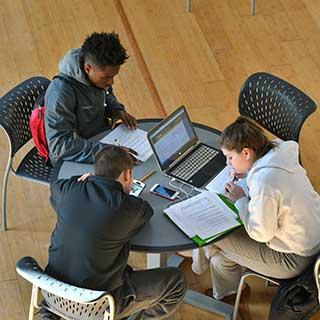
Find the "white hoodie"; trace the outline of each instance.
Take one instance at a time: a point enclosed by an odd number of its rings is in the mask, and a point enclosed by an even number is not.
[[[320,249],[320,196],[316,193],[307,176],[305,171],[298,161],[298,144],[293,141],[289,141],[285,142],[277,141],[277,147],[272,150],[255,162],[247,176],[247,183],[249,191],[249,198],[244,197],[238,200],[235,204],[238,210],[247,232],[251,238],[257,241],[266,243],[271,249],[282,252],[293,253],[303,256],[309,256],[317,253]]]

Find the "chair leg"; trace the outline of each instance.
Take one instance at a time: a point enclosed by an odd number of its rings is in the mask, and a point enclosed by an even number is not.
[[[109,295],[108,297],[109,305],[109,311],[106,310],[104,314],[104,316],[103,320],[114,320],[115,312],[115,304],[114,299],[113,297]]]
[[[186,0],[186,11],[189,12],[190,12],[190,1],[192,0]]]
[[[242,276],[240,280],[240,282],[238,288],[235,302],[234,307],[232,320],[237,320],[238,314],[238,310],[240,302],[243,286],[244,286],[246,278],[245,276]]]
[[[251,6],[251,15],[253,16],[255,12],[255,0],[250,0]]]
[[[34,316],[34,311],[35,307],[38,307],[38,294],[39,288],[34,285],[33,284],[31,295],[30,305],[29,310],[29,315],[28,320],[33,320]]]
[[[8,178],[11,166],[12,160],[12,159],[13,158],[9,157],[5,171],[3,179],[2,196],[2,227],[3,231],[6,231],[7,229],[6,210],[6,206],[7,190],[7,186]]]

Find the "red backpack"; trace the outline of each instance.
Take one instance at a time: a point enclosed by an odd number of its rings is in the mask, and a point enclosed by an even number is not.
[[[29,121],[29,125],[34,143],[39,155],[47,162],[49,158],[49,154],[45,131],[44,120],[45,107],[44,104],[44,98],[46,91],[46,89],[37,99],[35,102],[34,108],[31,114]]]
[[[34,107],[29,120],[29,125],[31,132],[32,137],[36,148],[39,155],[47,162],[49,161],[49,153],[47,141],[45,131],[44,119],[45,109],[44,101],[46,90],[41,93],[35,102]],[[65,78],[56,75],[53,79],[58,78],[70,84],[72,81]]]

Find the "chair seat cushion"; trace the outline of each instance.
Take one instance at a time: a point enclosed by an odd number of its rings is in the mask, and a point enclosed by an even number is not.
[[[16,175],[24,179],[39,183],[48,184],[50,183],[53,167],[51,164],[46,163],[44,159],[39,156],[35,147],[28,152],[28,153],[23,159],[19,165],[16,171]]]

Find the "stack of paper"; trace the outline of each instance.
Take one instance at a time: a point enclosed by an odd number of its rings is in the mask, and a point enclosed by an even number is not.
[[[153,154],[151,147],[147,138],[147,132],[143,130],[138,128],[134,130],[127,129],[122,123],[100,140],[101,143],[117,145],[126,147],[134,150],[139,154],[135,157],[139,160],[143,162],[147,160]]]
[[[186,235],[194,240],[197,244],[202,245],[207,243],[226,232],[242,224],[237,214],[236,209],[231,203],[226,203],[227,199],[223,198],[223,199],[214,192],[205,191],[189,199],[173,205],[163,211],[168,215],[168,216]]]
[[[226,166],[206,187],[207,190],[216,192],[216,193],[220,194],[224,194],[225,192],[225,186],[227,182],[231,181],[231,168],[230,166]],[[234,183],[241,187],[244,191],[247,196],[248,192],[246,181],[246,177],[238,180],[234,181]]]

